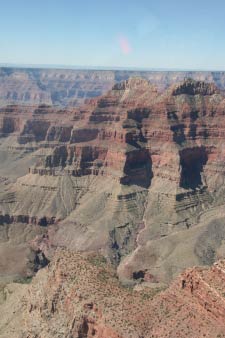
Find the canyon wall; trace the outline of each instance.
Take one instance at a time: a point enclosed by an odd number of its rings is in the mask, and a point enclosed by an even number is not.
[[[114,84],[129,79],[127,78],[140,76],[150,81],[154,84],[161,90],[168,88],[172,84],[178,83],[186,78],[192,78],[196,80],[204,81],[216,84],[218,88],[225,90],[225,72],[164,71],[135,71],[113,70],[93,70],[49,69],[21,68],[0,67],[0,105],[20,103],[21,104],[41,104],[41,103],[65,106],[65,105],[80,106],[88,99],[101,95],[108,91]]]
[[[172,85],[163,92],[146,79],[136,77],[116,84],[103,96],[87,100],[86,105],[79,107],[56,108],[45,104],[37,105],[8,105],[0,109],[0,157],[1,161],[0,174],[0,222],[3,230],[6,225],[10,229],[15,224],[31,225],[43,231],[30,238],[29,245],[35,253],[41,251],[46,259],[50,259],[55,247],[63,246],[76,251],[100,251],[117,269],[119,277],[124,282],[150,276],[155,283],[162,282],[167,283],[186,267],[201,264],[212,264],[216,259],[224,257],[225,251],[223,243],[225,236],[223,224],[224,220],[224,151],[225,101],[223,93],[215,84],[187,79],[180,83]],[[10,230],[9,235],[3,238],[7,251],[10,244]]]

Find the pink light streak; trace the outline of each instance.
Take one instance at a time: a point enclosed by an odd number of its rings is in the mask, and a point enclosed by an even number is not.
[[[128,40],[125,36],[120,36],[119,38],[119,42],[120,48],[123,54],[127,55],[131,53],[132,52],[132,48]]]

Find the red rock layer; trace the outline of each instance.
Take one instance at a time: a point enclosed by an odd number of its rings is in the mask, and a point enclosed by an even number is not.
[[[224,168],[225,100],[223,94],[214,85],[188,79],[181,83],[174,85],[162,93],[145,79],[133,78],[115,85],[107,94],[99,98],[89,100],[85,106],[79,109],[72,108],[58,109],[50,106],[26,107],[11,106],[0,109],[2,135],[17,140],[11,147],[28,152],[35,152],[37,162],[28,168],[29,176],[18,179],[17,183],[6,187],[1,202],[2,217],[8,217],[13,220],[20,215],[30,222],[33,218],[39,224],[41,219],[51,220],[66,220],[68,224],[81,223],[82,231],[73,226],[74,238],[79,238],[81,243],[90,243],[89,248],[103,248],[110,257],[116,256],[116,265],[122,261],[121,275],[126,278],[132,278],[133,274],[138,271],[142,256],[147,257],[143,264],[145,269],[157,280],[170,279],[173,269],[168,267],[169,278],[155,271],[159,263],[156,258],[162,257],[158,247],[154,249],[157,253],[151,254],[152,242],[166,237],[170,248],[170,236],[194,227],[205,210],[224,204]],[[76,213],[81,199],[89,190],[96,194],[93,203],[88,204],[86,211],[80,210]],[[100,177],[97,185],[90,186],[89,181],[79,181],[79,178]],[[87,211],[96,204],[99,215],[91,217]],[[132,252],[131,259],[123,261],[123,255]],[[195,260],[203,260],[202,255],[195,254]],[[181,267],[186,267],[188,259],[184,258]],[[194,237],[187,246],[191,247]],[[85,197],[81,202],[86,206]],[[216,245],[221,245],[219,237]],[[101,182],[106,183],[99,188]],[[89,203],[92,195],[87,198]],[[36,208],[36,198],[39,204]],[[99,235],[104,236],[101,241]]]
[[[19,307],[14,307],[14,317],[4,326],[5,337],[14,337],[13,332],[31,338],[38,337],[52,338],[67,337],[99,337],[103,338],[110,337],[117,338],[121,337],[172,338],[182,338],[187,337],[200,338],[204,337],[213,338],[225,337],[225,326],[224,322],[225,306],[224,294],[225,290],[225,261],[220,261],[211,268],[193,268],[188,270],[176,279],[166,291],[156,294],[160,290],[152,291],[148,288],[141,291],[135,291],[122,287],[102,258],[103,257],[90,255],[85,258],[80,255],[63,250],[58,250],[50,266],[39,272],[30,285],[23,297]],[[20,327],[15,326],[20,320]]]

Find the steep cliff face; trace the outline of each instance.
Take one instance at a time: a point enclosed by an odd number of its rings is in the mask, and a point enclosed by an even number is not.
[[[223,243],[225,236],[223,228],[224,210],[224,132],[225,100],[223,94],[212,84],[188,79],[161,92],[144,78],[132,78],[115,85],[106,95],[88,101],[84,107],[59,109],[44,105],[38,106],[10,106],[1,109],[2,131],[0,142],[0,159],[2,159],[0,193],[1,203],[0,207],[2,224],[20,222],[46,228],[49,237],[45,252],[48,257],[49,247],[61,245],[74,250],[100,250],[114,265],[118,266],[118,274],[122,280],[132,279],[142,275],[152,275],[153,280],[167,282],[185,268],[194,265],[211,263],[225,254]]]
[[[122,261],[118,271],[121,276],[131,278],[134,272],[140,270],[140,261],[143,271],[151,266],[150,273],[160,279],[167,280],[183,268],[184,264],[192,262],[191,265],[203,263],[202,258],[205,253],[200,253],[202,246],[197,238],[203,238],[210,236],[210,227],[216,218],[222,218],[217,222],[221,223],[224,216],[223,209],[223,189],[224,175],[222,170],[224,157],[223,134],[223,119],[225,102],[223,97],[214,86],[190,80],[186,80],[185,82],[170,89],[162,95],[158,96],[151,106],[149,116],[143,120],[141,128],[151,160],[151,180],[145,205],[145,211],[143,216],[144,226],[137,238],[137,248],[126,258]],[[224,233],[220,226],[217,226],[217,238],[209,244],[210,249],[214,254],[214,259],[220,253],[224,254],[220,249]],[[185,244],[182,242],[185,237]]]
[[[32,338],[86,337],[117,338],[135,337],[164,338],[206,337],[210,338],[225,337],[224,315],[225,311],[225,264],[224,260],[218,262],[211,268],[193,268],[186,271],[175,280],[167,290],[160,292],[160,287],[152,289],[152,282],[146,282],[135,287],[135,290],[126,288],[120,285],[113,271],[106,263],[102,256],[90,254],[85,256],[60,249],[56,251],[54,258],[48,267],[38,272],[30,285],[13,284],[0,288],[0,307],[1,311],[0,326],[0,337],[9,338],[27,337]]]

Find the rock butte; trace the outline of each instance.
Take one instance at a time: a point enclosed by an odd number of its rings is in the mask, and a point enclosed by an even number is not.
[[[187,268],[200,265],[210,265],[225,256],[224,208],[225,118],[225,95],[215,84],[190,79],[174,84],[162,91],[146,79],[135,77],[113,85],[112,89],[102,96],[85,100],[86,104],[80,107],[55,107],[46,104],[14,105],[1,106],[0,112],[0,278],[3,283],[20,278],[27,278],[52,261],[51,265],[38,273],[30,287],[11,285],[16,294],[25,296],[14,308],[26,319],[20,337],[87,337],[93,332],[98,337],[125,337],[130,336],[151,337],[214,337],[214,326],[218,327],[218,337],[223,337],[224,332],[223,315],[223,285],[219,290],[219,283],[224,280],[223,261],[219,261],[212,269],[196,268],[182,272]],[[103,295],[99,295],[96,307],[93,302],[78,303],[78,308],[69,300],[74,294],[71,280],[77,278],[77,265],[81,259],[85,267],[85,258],[73,252],[100,253],[115,268],[122,283],[129,284],[142,281],[137,290],[151,285],[150,296],[141,296],[143,291],[137,291],[136,297],[132,292],[130,304],[136,304],[136,310],[130,312],[131,320],[126,312],[120,326],[115,319],[114,326],[106,324],[108,317],[113,318],[111,307],[122,306],[121,298],[113,294],[113,304],[105,304],[106,317],[98,309]],[[8,325],[11,306],[10,299],[2,305],[6,314],[3,320],[2,331],[6,324],[10,338],[16,324]],[[152,300],[152,288],[159,288],[166,285],[181,272],[169,288]],[[82,284],[82,291],[90,295],[97,282]],[[126,291],[110,275],[120,293],[129,298]],[[45,290],[49,290],[49,303],[45,303]],[[27,301],[27,291],[34,300],[34,304]],[[57,325],[57,316],[62,317],[62,327]],[[3,287],[3,295],[11,290]],[[93,271],[93,265],[88,265],[87,270]],[[52,326],[46,323],[52,317]],[[57,246],[67,249],[56,251]],[[14,320],[22,320],[18,314]],[[42,294],[39,300],[38,289]],[[121,317],[119,310],[116,316]]]

